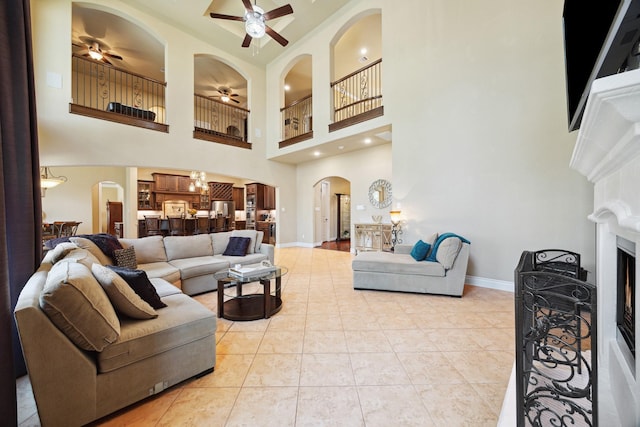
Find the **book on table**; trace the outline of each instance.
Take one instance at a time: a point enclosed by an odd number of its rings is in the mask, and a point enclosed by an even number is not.
[[[229,274],[234,277],[244,279],[263,276],[275,271],[278,268],[274,266],[267,267],[261,266],[256,267],[242,267],[238,268],[232,267],[229,270]]]

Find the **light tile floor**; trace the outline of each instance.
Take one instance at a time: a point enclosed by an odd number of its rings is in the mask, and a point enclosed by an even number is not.
[[[514,359],[514,294],[466,285],[463,298],[440,296],[354,290],[352,286],[351,253],[305,248],[276,248],[276,263],[288,267],[288,273],[283,279],[283,309],[270,319],[241,323],[218,319],[217,340],[217,358],[215,372],[199,379],[188,381],[99,421],[95,425],[114,426],[341,426],[496,426]],[[27,377],[18,380],[20,426],[40,426]],[[215,311],[217,303],[216,291],[195,298]]]

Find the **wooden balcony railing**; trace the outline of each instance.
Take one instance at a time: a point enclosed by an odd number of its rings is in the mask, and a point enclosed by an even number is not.
[[[333,97],[334,123],[329,125],[329,131],[333,131],[367,120],[383,115],[382,96],[381,67],[382,58],[370,64],[330,84]]]
[[[250,111],[246,109],[234,106],[221,101],[215,100],[205,96],[194,94],[194,130],[193,137],[199,139],[250,149],[251,145],[248,141],[248,118]]]
[[[145,128],[168,132],[165,110],[165,96],[166,82],[162,82],[74,54],[72,58],[72,102],[70,106],[70,112],[83,115]]]
[[[281,148],[309,139],[313,138],[312,109],[312,94],[293,102],[289,105],[281,109],[282,125],[282,140],[279,144],[280,149]]]

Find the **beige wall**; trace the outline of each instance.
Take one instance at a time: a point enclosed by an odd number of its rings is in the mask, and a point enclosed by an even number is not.
[[[331,60],[326,42],[354,17],[374,8],[382,8],[384,118],[367,126],[391,123],[393,128],[392,166],[381,164],[379,177],[392,179],[395,202],[400,202],[404,219],[404,242],[412,243],[434,231],[460,233],[472,241],[469,275],[511,283],[515,266],[522,250],[560,247],[580,252],[586,268],[594,272],[594,226],[587,218],[592,206],[592,186],[568,166],[576,135],[567,132],[562,33],[562,1],[530,3],[499,0],[476,3],[460,0],[404,0],[401,7],[392,0],[360,0],[349,3],[321,28],[311,32],[304,44],[297,44],[268,66],[267,79],[277,78],[291,58],[306,53],[313,54],[314,83],[314,140],[306,143],[308,147],[360,131],[356,126],[330,135],[324,125],[328,118],[330,67]],[[305,242],[314,229],[304,214],[310,204],[304,197],[305,188],[317,178],[335,173],[337,157],[303,165],[298,168],[299,203],[298,239]],[[359,203],[371,209],[366,197],[367,184],[374,175],[352,186],[353,221],[370,220],[369,212],[355,210]],[[342,165],[344,174],[355,164]],[[267,117],[276,108],[268,105]]]
[[[404,242],[411,243],[433,231],[461,233],[472,241],[469,275],[494,281],[512,282],[514,266],[523,250],[559,247],[581,252],[586,269],[594,269],[594,227],[586,218],[592,208],[592,186],[568,166],[576,135],[567,133],[561,23],[562,1],[533,2],[490,0],[481,3],[464,0],[402,0],[354,0],[299,42],[290,44],[264,71],[232,58],[227,54],[130,8],[122,1],[99,2],[134,16],[167,42],[167,118],[171,129],[168,135],[68,114],[70,60],[70,0],[33,0],[39,127],[43,165],[108,165],[198,169],[264,182],[279,187],[278,241],[286,245],[311,245],[313,241],[314,185],[324,177],[337,176],[351,181],[352,221],[369,221],[373,211],[366,194],[371,181],[380,178],[392,180],[395,202],[400,202],[405,222]],[[382,10],[384,116],[329,134],[331,57],[329,42],[354,18],[375,8]],[[226,57],[242,71],[249,82],[252,152],[191,139],[192,120],[191,101],[194,53],[206,53]],[[264,82],[281,82],[295,57],[312,54],[314,138],[279,151],[281,86]],[[264,160],[281,154],[390,125],[393,130],[393,143],[292,166]],[[63,74],[63,90],[45,86],[47,71]]]

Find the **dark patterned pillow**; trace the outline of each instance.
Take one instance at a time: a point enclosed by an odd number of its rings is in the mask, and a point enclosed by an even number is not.
[[[141,270],[133,270],[117,266],[109,266],[105,266],[114,271],[127,282],[132,289],[145,301],[155,309],[162,308],[168,306],[163,302],[162,302],[155,288],[148,278],[145,271]]]
[[[132,269],[137,269],[137,264],[136,255],[133,245],[127,248],[119,249],[114,250],[114,257],[117,266]]]
[[[228,244],[223,254],[223,255],[228,256],[244,256],[247,254],[247,250],[250,243],[251,239],[247,237],[230,237]]]

